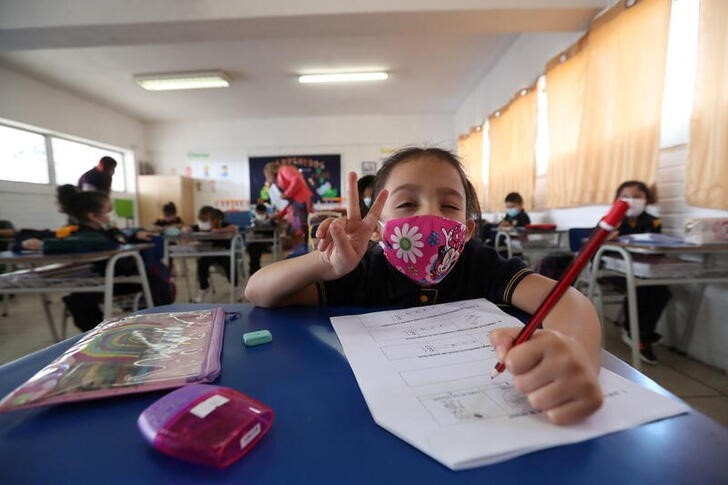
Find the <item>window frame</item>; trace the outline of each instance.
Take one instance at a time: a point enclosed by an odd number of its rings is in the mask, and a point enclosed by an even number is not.
[[[36,182],[9,180],[0,178],[0,185],[13,184],[26,184],[39,187],[46,186],[54,186],[58,184],[56,176],[56,162],[53,147],[53,138],[74,143],[85,145],[92,148],[118,153],[120,157],[115,175],[115,177],[121,176],[123,180],[124,189],[121,193],[128,193],[132,192],[127,175],[127,161],[134,158],[129,156],[129,150],[118,147],[58,133],[26,125],[22,123],[16,123],[10,120],[0,118],[0,126],[30,133],[42,136],[44,140],[46,156],[46,169],[48,177],[48,182]]]

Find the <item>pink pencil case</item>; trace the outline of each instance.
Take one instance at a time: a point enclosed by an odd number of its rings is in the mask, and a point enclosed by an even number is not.
[[[156,449],[166,454],[177,458],[220,468],[226,467],[247,453],[266,433],[272,425],[274,415],[270,408],[256,400],[233,389],[213,385],[193,384],[175,390],[154,403],[142,412],[137,421],[138,426],[145,439]]]
[[[133,315],[103,322],[56,359],[0,401],[0,412],[4,412],[49,404],[84,400],[177,387],[190,383],[212,382],[220,374],[220,358],[225,316],[222,308],[195,311]]]

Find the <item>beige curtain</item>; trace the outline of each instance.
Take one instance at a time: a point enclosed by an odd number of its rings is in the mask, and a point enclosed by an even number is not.
[[[585,36],[580,42],[548,63],[546,75],[546,82],[549,146],[549,158],[546,189],[546,208],[567,207],[571,204],[570,195],[575,194],[574,177],[579,161],[577,153],[583,102],[585,65],[584,44]]]
[[[659,132],[670,6],[670,0],[642,0],[627,8],[623,0],[593,22],[582,53],[585,57],[582,114],[576,153],[578,162],[567,172],[570,177],[558,198],[561,206],[571,206],[611,202],[616,185],[627,179],[638,179],[650,184],[655,181],[658,151]]]
[[[458,141],[457,153],[463,164],[467,175],[474,187],[482,208],[484,201],[483,162],[482,158],[483,152],[483,134],[482,127],[477,127],[480,129],[475,129],[468,134],[460,137]]]
[[[499,116],[490,116],[490,157],[488,191],[488,211],[503,211],[505,196],[510,192],[519,192],[524,200],[524,207],[529,211],[533,206],[533,197],[535,177],[535,150],[537,95],[535,85],[524,95],[517,95],[511,103],[499,111]]]
[[[698,64],[693,112],[691,122],[688,162],[686,173],[686,198],[690,204],[703,207],[728,210],[728,0],[702,0],[701,5],[698,56]]]

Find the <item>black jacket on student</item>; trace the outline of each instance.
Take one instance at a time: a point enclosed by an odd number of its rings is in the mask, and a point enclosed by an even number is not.
[[[524,227],[530,223],[530,218],[527,213],[522,209],[516,216],[512,217],[509,215],[505,216],[502,222],[507,222],[514,227]]]

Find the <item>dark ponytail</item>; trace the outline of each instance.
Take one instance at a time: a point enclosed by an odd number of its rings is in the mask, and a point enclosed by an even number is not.
[[[62,212],[68,215],[72,218],[80,222],[87,222],[89,213],[101,213],[108,198],[106,194],[95,191],[80,192],[74,185],[67,184],[57,187],[57,198],[58,204]]]

